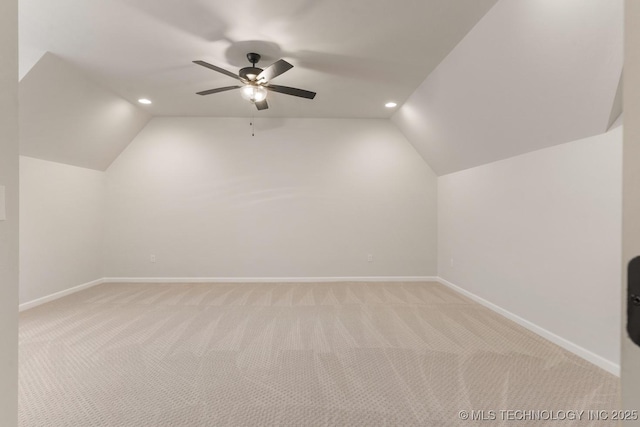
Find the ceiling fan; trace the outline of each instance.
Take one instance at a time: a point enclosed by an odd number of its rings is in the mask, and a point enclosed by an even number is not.
[[[274,85],[269,82],[273,79],[294,67],[282,58],[264,69],[256,68],[256,63],[260,61],[261,56],[256,53],[248,53],[247,58],[252,66],[240,69],[238,75],[216,66],[200,60],[192,61],[194,63],[226,75],[236,79],[243,83],[243,85],[229,86],[197,92],[198,95],[207,95],[237,89],[241,89],[241,93],[244,98],[255,104],[258,110],[263,110],[268,108],[268,104],[266,99],[267,91],[271,91],[308,99],[313,99],[317,93],[301,89],[284,86]]]

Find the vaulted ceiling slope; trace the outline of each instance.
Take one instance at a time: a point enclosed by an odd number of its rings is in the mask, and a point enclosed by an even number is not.
[[[439,176],[449,173],[565,142],[605,132],[617,113],[614,102],[623,64],[623,0],[500,0],[426,79],[392,118],[397,125]]]
[[[150,114],[96,83],[82,72],[64,60],[50,53],[46,53],[20,82],[19,95],[20,154],[32,157],[98,170],[105,170],[146,124],[150,118]]]
[[[491,7],[497,0],[268,0],[189,0],[94,0],[20,0],[20,68],[23,75],[44,51],[49,51],[69,61],[130,102],[144,96],[154,101],[148,110],[154,115],[240,117],[290,117],[389,118],[393,112],[383,106],[388,101],[402,103]],[[270,95],[268,110],[258,112],[235,91],[206,96],[194,95],[199,91],[237,84],[232,78],[193,64],[193,60],[203,60],[235,72],[248,65],[246,54],[252,50],[264,56],[257,66],[266,66],[283,57],[296,67],[278,78],[274,83],[311,90],[319,93],[313,101],[277,94]]]

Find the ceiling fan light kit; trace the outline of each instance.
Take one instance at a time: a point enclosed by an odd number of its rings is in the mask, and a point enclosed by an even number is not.
[[[274,78],[294,67],[282,58],[264,69],[256,67],[256,63],[260,60],[261,56],[256,53],[248,53],[247,58],[252,65],[241,69],[237,75],[231,72],[201,60],[192,61],[196,64],[210,69],[238,80],[244,85],[229,86],[197,92],[198,95],[207,95],[235,89],[241,89],[241,94],[243,98],[255,104],[258,110],[263,110],[269,108],[266,100],[268,91],[281,93],[292,96],[300,97],[308,99],[313,99],[317,93],[301,89],[270,84],[270,81]]]
[[[265,100],[267,96],[267,90],[263,86],[257,85],[253,85],[249,84],[244,86],[241,90],[241,94],[244,99],[248,100],[253,103],[260,102]]]

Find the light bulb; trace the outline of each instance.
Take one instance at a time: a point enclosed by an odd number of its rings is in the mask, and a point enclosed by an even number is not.
[[[252,102],[252,103],[264,101],[267,95],[267,90],[263,86],[257,85],[246,85],[242,88],[241,93],[242,97]]]

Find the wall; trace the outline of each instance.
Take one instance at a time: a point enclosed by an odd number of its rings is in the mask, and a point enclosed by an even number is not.
[[[16,0],[0,1],[0,67],[0,140],[0,184],[6,188],[6,220],[0,220],[0,340],[2,344],[0,352],[0,418],[4,427],[17,426],[17,372],[18,344],[17,340],[18,316],[18,210],[18,86],[18,32],[17,23],[18,5]]]
[[[623,165],[623,255],[622,259],[623,271],[623,297],[621,303],[624,315],[622,321],[622,367],[621,371],[622,387],[622,403],[621,408],[636,408],[640,399],[640,348],[630,340],[626,330],[627,318],[627,265],[630,260],[640,255],[640,199],[638,195],[640,191],[640,120],[640,52],[640,2],[630,0],[625,3],[625,68],[623,94],[624,111],[627,121],[624,134]],[[640,426],[640,420],[626,422],[624,426]]]
[[[621,221],[621,164],[622,128],[618,127],[608,133],[564,144],[441,177],[438,181],[439,244],[438,257],[439,275],[454,284],[604,359],[602,366],[619,364]]]
[[[389,120],[303,119],[257,119],[254,138],[248,119],[178,118],[154,118],[108,170],[107,275],[113,277],[249,277],[424,276],[436,274],[436,176]],[[367,254],[373,254],[373,262],[367,262]],[[156,256],[156,263],[149,262],[152,254]]]
[[[22,156],[20,162],[20,303],[23,304],[103,277],[103,247],[106,173]]]

